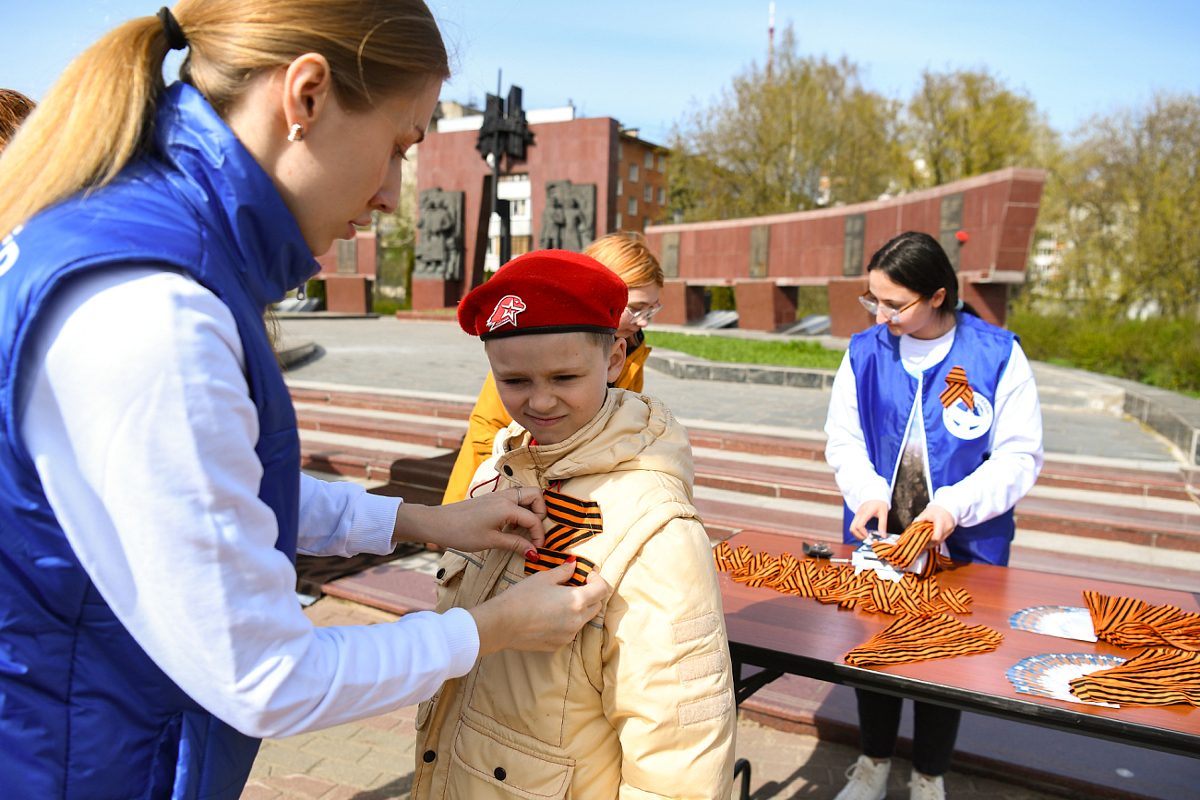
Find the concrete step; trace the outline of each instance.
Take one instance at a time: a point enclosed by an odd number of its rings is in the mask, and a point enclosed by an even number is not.
[[[424,419],[407,414],[380,412],[365,414],[359,410],[325,409],[308,404],[296,404],[297,423],[301,429],[356,436],[380,440],[389,440],[449,449],[458,447],[466,431],[464,425],[448,426],[435,419]]]
[[[474,401],[457,396],[423,392],[410,392],[401,390],[347,386],[334,384],[288,380],[289,390],[294,402],[320,404],[339,407],[368,409],[419,414],[426,416],[465,420],[469,418]]]

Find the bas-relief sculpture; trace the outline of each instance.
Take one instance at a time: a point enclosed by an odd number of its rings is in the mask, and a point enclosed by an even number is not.
[[[546,182],[546,203],[542,215],[538,241],[540,249],[559,249],[581,252],[591,244],[595,237],[595,184],[574,185],[570,180],[556,180]]]
[[[436,188],[423,191],[419,195],[419,216],[417,224],[417,239],[414,250],[415,262],[413,277],[453,281],[462,279],[463,223],[464,192],[458,191],[445,191]]]

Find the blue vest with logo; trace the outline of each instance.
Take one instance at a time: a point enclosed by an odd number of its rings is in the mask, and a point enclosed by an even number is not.
[[[916,379],[904,369],[900,354],[900,338],[889,333],[886,325],[877,325],[852,337],[849,356],[857,387],[858,408],[868,455],[877,472],[893,489],[900,460],[908,436],[909,420],[919,390],[921,398],[928,462],[926,466],[933,491],[954,484],[973,473],[990,455],[996,390],[1009,361],[1016,335],[959,311],[954,341],[945,359]],[[959,526],[945,542],[953,560],[1006,564],[1015,529],[1012,508],[1003,514],[974,526]],[[939,397],[947,389],[946,377],[956,365],[964,370],[974,398],[974,410],[960,400],[945,408]],[[847,506],[844,511],[844,542],[859,542],[848,530],[855,512]]]
[[[196,90],[176,83],[160,98],[150,153],[130,164],[112,184],[89,195],[73,197],[37,215],[0,243],[0,590],[0,773],[7,798],[171,798],[237,800],[248,776],[259,744],[206,712],[158,668],[112,612],[83,569],[59,525],[19,434],[18,379],[36,366],[26,362],[29,336],[61,287],[78,276],[114,266],[148,265],[183,271],[221,299],[234,315],[245,355],[246,375],[261,427],[256,449],[264,471],[258,496],[275,512],[279,530],[277,549],[295,558],[299,499],[299,443],[294,411],[262,320],[265,307],[314,274],[317,267],[294,220],[268,176]]]

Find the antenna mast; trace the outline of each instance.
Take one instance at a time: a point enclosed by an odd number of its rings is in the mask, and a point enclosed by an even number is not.
[[[774,48],[773,40],[774,34],[774,26],[775,4],[772,0],[769,4],[768,52],[766,74],[768,86],[772,83]]]

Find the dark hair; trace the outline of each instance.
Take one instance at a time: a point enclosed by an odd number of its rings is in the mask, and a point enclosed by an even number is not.
[[[19,126],[33,109],[35,104],[29,98],[17,91],[8,89],[0,89],[0,152],[8,145]]]
[[[959,289],[958,278],[944,250],[938,241],[928,234],[914,231],[908,231],[897,236],[888,242],[873,255],[867,267],[867,272],[879,270],[894,283],[923,296],[930,297],[940,289],[944,289],[946,294],[939,313],[953,314],[959,300]],[[964,301],[961,310],[978,317],[978,312]]]

